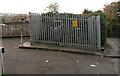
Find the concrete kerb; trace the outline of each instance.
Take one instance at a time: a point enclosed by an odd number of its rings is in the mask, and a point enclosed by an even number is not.
[[[80,54],[85,54],[97,56],[107,57],[112,58],[120,58],[120,55],[113,55],[107,54],[103,54],[98,51],[99,52],[92,52],[82,51],[72,50],[74,51],[68,50],[61,49],[63,50],[59,49],[55,49],[51,48],[53,49],[49,48],[46,48],[42,47],[44,48],[40,47],[33,47],[21,45],[19,45],[18,48],[25,49],[33,49],[46,50],[55,51],[59,51],[67,53]]]

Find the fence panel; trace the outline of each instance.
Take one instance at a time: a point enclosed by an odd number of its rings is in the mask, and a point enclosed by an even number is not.
[[[23,24],[19,23],[14,23],[16,24],[12,23],[7,23],[3,26],[2,27],[2,37],[12,37],[21,36],[21,31],[23,34],[23,36],[29,36],[29,24],[27,23],[21,23]]]
[[[100,50],[100,20],[100,16],[83,16],[71,14],[60,14],[56,13],[52,14],[51,13],[39,14],[32,14],[31,12],[30,17],[30,34],[31,44],[43,43],[46,44],[51,44],[65,46],[76,47],[80,48],[85,49]]]

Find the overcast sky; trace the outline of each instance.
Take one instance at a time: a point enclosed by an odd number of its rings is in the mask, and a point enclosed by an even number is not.
[[[45,8],[51,3],[57,2],[60,6],[60,12],[63,13],[63,12],[74,13],[78,14],[82,13],[82,12],[85,8],[89,8],[87,9],[94,11],[98,10],[102,10],[102,9],[104,6],[104,4],[108,4],[115,1],[119,1],[117,0],[1,0],[0,3],[0,13],[26,13],[30,12],[35,13],[41,13],[45,12]]]

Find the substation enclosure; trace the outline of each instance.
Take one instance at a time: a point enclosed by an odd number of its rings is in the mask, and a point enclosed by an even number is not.
[[[47,44],[52,45],[50,44],[64,46],[74,47],[82,49],[99,50],[100,50],[101,46],[101,42],[100,29],[100,16],[84,16],[72,14],[54,13],[41,13],[43,14],[30,13],[30,18],[29,16],[30,21],[29,26],[30,24],[30,40],[32,45],[39,44]]]

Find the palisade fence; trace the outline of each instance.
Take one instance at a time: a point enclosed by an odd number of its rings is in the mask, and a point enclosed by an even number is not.
[[[29,21],[30,29],[30,36],[31,44],[33,45],[42,43],[45,44],[51,44],[63,46],[75,47],[83,49],[100,50],[101,46],[100,25],[100,16],[83,16],[71,14],[48,13],[37,14],[35,13],[30,13],[30,23]]]
[[[3,23],[6,25],[2,25],[1,29],[2,27],[2,37],[17,37],[21,36],[21,32],[23,35],[24,36],[29,36],[29,23],[27,22],[11,22],[7,23]]]

